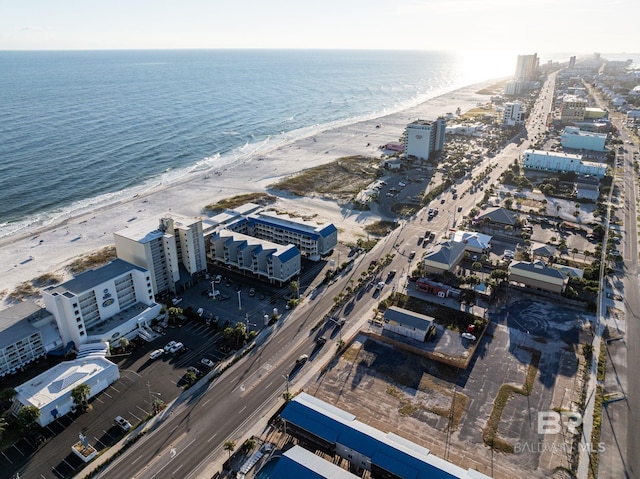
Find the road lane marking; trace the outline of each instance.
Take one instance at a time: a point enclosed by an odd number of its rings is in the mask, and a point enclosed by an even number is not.
[[[214,434],[214,435],[210,437],[207,441],[208,443],[212,441],[217,435],[217,433]]]
[[[242,408],[238,413],[239,414],[240,414],[247,408],[246,406]]]

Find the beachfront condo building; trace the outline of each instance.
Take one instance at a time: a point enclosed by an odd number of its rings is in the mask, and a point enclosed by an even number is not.
[[[159,220],[135,221],[124,229],[113,234],[118,258],[122,259],[148,270],[151,275],[153,293],[157,294],[165,292],[175,293],[182,284],[189,284],[194,275],[206,271],[206,252],[201,218],[186,217],[181,215],[171,214]]]
[[[502,125],[511,127],[512,126],[520,125],[523,123],[524,109],[522,102],[518,101],[512,102],[506,102],[503,106]]]
[[[24,301],[0,311],[0,378],[17,372],[32,362],[46,355],[46,353],[61,346],[62,344],[54,316],[45,309],[30,301]]]
[[[127,262],[121,259],[117,259],[97,269],[87,271],[64,283],[44,289],[42,294],[46,308],[55,318],[63,343],[74,342],[76,346],[86,343],[103,342],[118,342],[123,337],[130,339],[140,335],[145,335],[151,321],[160,315],[160,305],[155,303],[150,274],[146,269]]]
[[[607,164],[583,160],[581,155],[528,149],[524,152],[523,159],[523,167],[540,171],[557,172],[574,172],[581,175],[589,175],[601,178],[605,176],[607,168]]]
[[[422,120],[417,120],[406,126],[404,137],[404,150],[406,158],[414,157],[420,160],[427,160],[435,153],[443,149],[446,129],[446,119],[441,117],[434,121]]]
[[[521,81],[530,82],[538,80],[539,64],[539,60],[536,53],[530,55],[518,55],[514,77],[515,81]]]
[[[588,103],[586,99],[573,95],[565,95],[562,99],[560,117],[561,123],[565,124],[584,121],[586,109]]]
[[[267,280],[271,283],[285,284],[299,274],[301,269],[301,253],[293,244],[283,245],[226,229],[222,229],[209,237],[209,256],[211,260]]]

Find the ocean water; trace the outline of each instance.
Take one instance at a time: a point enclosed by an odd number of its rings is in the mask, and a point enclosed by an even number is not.
[[[256,158],[277,146],[330,127],[379,116],[410,106],[457,87],[510,74],[515,66],[515,55],[497,60],[443,52],[391,51],[202,50],[184,51],[156,51],[0,52],[0,237],[32,228],[102,205],[207,168],[243,159]]]

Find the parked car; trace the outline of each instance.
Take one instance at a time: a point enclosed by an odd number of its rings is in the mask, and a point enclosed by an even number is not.
[[[170,341],[166,346],[165,344],[164,351],[166,352],[170,352],[171,349],[176,345],[176,341]]]
[[[250,288],[249,291],[249,296],[251,297],[255,296],[256,292],[255,288]]]
[[[302,365],[307,362],[308,358],[308,355],[306,354],[302,354],[296,361],[296,365]]]
[[[194,366],[190,366],[187,370],[188,372],[192,372],[198,376],[199,376],[202,374],[200,370]]]
[[[115,424],[122,428],[125,431],[129,431],[132,427],[131,423],[125,419],[121,416],[116,416],[114,420]]]
[[[197,315],[200,317],[202,317],[204,313],[204,311],[202,307],[199,307],[197,311]]]
[[[415,251],[411,251],[409,257],[409,259],[413,259],[415,257],[416,253]]]
[[[184,299],[180,298],[173,298],[171,301],[174,306],[180,303]]]
[[[470,333],[465,332],[461,334],[461,337],[470,341],[476,341],[476,336]]]
[[[150,353],[150,359],[155,359],[159,357],[166,352],[165,351],[164,349],[157,349]]]
[[[181,342],[177,342],[170,348],[169,352],[173,354],[178,352],[179,351],[184,348],[184,344]]]
[[[211,360],[207,358],[202,358],[200,362],[205,366],[209,368],[210,368],[214,367],[215,363]]]
[[[381,290],[384,288],[385,284],[385,283],[381,281],[379,282],[378,282],[376,286],[376,290],[380,291]]]

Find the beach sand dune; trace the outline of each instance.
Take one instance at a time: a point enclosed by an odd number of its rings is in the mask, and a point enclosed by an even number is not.
[[[441,95],[411,108],[385,116],[330,129],[283,145],[257,158],[238,159],[235,163],[204,172],[200,171],[180,181],[51,225],[21,234],[0,239],[0,271],[3,275],[0,290],[4,297],[22,283],[47,273],[58,273],[66,279],[71,277],[64,267],[73,260],[91,252],[113,244],[113,233],[124,228],[141,219],[159,218],[164,214],[173,212],[190,216],[203,216],[203,207],[224,198],[246,193],[264,191],[279,179],[311,167],[332,161],[344,156],[359,155],[380,156],[379,146],[398,140],[407,124],[416,119],[433,119],[459,108],[464,111],[488,100],[488,96],[477,92],[497,81],[491,80]],[[375,212],[348,212],[336,204],[320,198],[290,199],[282,198],[277,207],[312,216],[319,222],[332,221],[341,229],[341,239],[354,241],[361,233],[364,225],[377,219]],[[9,305],[0,303],[0,309]]]

